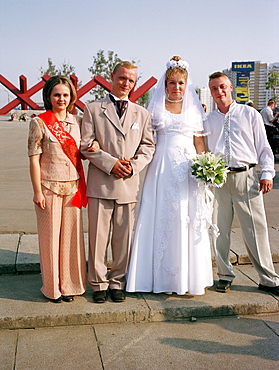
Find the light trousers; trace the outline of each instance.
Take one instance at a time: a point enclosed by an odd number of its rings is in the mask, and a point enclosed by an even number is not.
[[[133,229],[135,216],[135,203],[119,204],[114,200],[101,199],[89,197],[88,202],[89,234],[88,278],[89,283],[94,291],[113,289],[124,289],[126,282],[125,276],[127,272],[130,254],[130,249]],[[111,233],[112,265],[109,274],[107,272],[107,250],[110,240]]]
[[[64,196],[58,195],[43,186],[43,193],[45,197],[46,204],[46,208],[43,210],[36,206],[35,207],[37,218],[38,235],[39,241],[40,262],[43,285],[41,289],[42,293],[47,297],[51,299],[57,299],[62,295],[66,296],[71,295],[80,295],[84,293],[86,289],[86,262],[84,244],[84,239],[81,210],[70,204],[74,195]]]
[[[217,238],[213,238],[219,278],[228,281],[232,281],[235,276],[231,263],[229,261],[229,256],[231,240],[231,229],[234,213],[235,212],[240,225],[245,245],[249,256],[260,278],[260,284],[268,286],[275,286],[279,285],[279,278],[274,269],[270,247],[262,192],[259,192],[259,182],[255,166],[248,171],[240,172],[232,172],[228,173],[227,181],[223,187],[215,189],[215,201],[213,218],[213,222],[217,224],[220,234]]]

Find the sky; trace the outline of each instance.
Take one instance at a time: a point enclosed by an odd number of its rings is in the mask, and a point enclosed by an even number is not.
[[[77,76],[84,84],[92,78],[88,68],[92,66],[93,58],[99,50],[114,51],[123,60],[137,60],[141,77],[139,86],[152,76],[159,79],[164,71],[166,62],[174,55],[179,55],[190,64],[190,74],[194,85],[201,88],[207,85],[209,73],[231,67],[232,61],[258,61],[270,63],[279,62],[279,0],[0,0],[0,73],[15,85],[19,86],[19,76],[23,74],[28,79],[28,89],[40,80],[40,67],[47,68],[47,61],[49,57],[57,67],[65,62],[73,65]],[[0,107],[15,97],[0,84]]]

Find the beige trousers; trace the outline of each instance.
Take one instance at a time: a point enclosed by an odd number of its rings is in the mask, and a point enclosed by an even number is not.
[[[229,255],[231,240],[231,227],[235,211],[241,228],[244,241],[249,256],[260,278],[260,283],[267,286],[275,286],[279,285],[279,278],[274,269],[270,247],[262,192],[259,192],[259,183],[256,168],[252,168],[248,171],[242,172],[229,172],[226,184],[221,188],[215,188],[215,205],[214,209],[213,222],[217,224],[220,234],[214,241],[214,246],[219,278],[225,280],[232,281],[235,276],[231,263],[229,261]]]
[[[43,210],[35,205],[37,220],[41,269],[43,285],[41,289],[43,294],[50,299],[57,299],[62,295],[66,296],[71,295],[80,295],[84,293],[86,288],[86,262],[84,244],[84,239],[81,210],[71,205],[71,201],[74,195],[64,196],[58,195],[43,187],[43,192],[46,202],[46,208]]]
[[[113,289],[124,289],[126,283],[125,276],[127,271],[130,253],[130,248],[135,216],[135,203],[121,204],[117,204],[115,200],[100,199],[89,197],[88,202],[89,234],[88,278],[89,283],[94,291]],[[112,234],[111,239],[112,256],[113,260],[111,270],[107,274],[107,250],[110,240],[110,234]]]

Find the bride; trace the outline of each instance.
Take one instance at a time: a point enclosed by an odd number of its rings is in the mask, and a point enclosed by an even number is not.
[[[157,142],[155,154],[146,174],[139,211],[134,234],[126,290],[130,292],[173,292],[181,295],[188,293],[195,295],[202,295],[206,287],[213,285],[210,245],[207,222],[201,205],[205,190],[204,186],[196,182],[190,175],[191,159],[205,151],[203,122],[205,118],[203,109],[193,86],[190,81],[188,71],[189,65],[179,57],[174,57],[166,64],[166,70],[159,82],[148,108],[151,114],[153,129],[156,134]]]

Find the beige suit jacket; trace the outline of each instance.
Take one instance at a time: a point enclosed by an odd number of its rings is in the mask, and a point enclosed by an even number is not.
[[[122,204],[136,202],[139,191],[139,172],[151,161],[155,148],[153,139],[149,112],[142,107],[134,103],[129,102],[123,121],[120,122],[113,104],[108,96],[100,101],[88,104],[85,108],[84,113],[81,132],[82,136],[81,145],[81,153],[90,161],[88,173],[87,188],[87,195],[90,197],[106,199],[113,199]],[[116,178],[111,172],[114,165],[117,160],[126,158],[130,159],[134,157],[131,161],[133,172],[132,176],[125,178]],[[93,140],[98,140],[101,149],[95,153],[87,151],[87,146]]]

